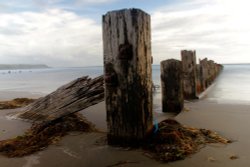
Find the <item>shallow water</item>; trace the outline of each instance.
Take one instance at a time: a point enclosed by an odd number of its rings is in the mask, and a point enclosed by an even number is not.
[[[15,91],[19,92],[40,93],[46,94],[50,93],[55,90],[59,87],[75,79],[83,76],[88,75],[92,77],[95,77],[102,74],[102,67],[88,67],[84,68],[55,68],[43,69],[21,70],[0,70],[0,91]]]
[[[219,103],[239,103],[250,104],[250,65],[248,64],[244,64],[246,65],[240,64],[242,65],[224,65],[224,69],[220,75],[217,79],[212,88],[209,92],[206,97],[206,100],[210,100],[215,101]]]
[[[98,66],[96,67],[90,67],[68,68],[55,68],[43,69],[21,70],[11,70],[9,73],[9,70],[0,70],[0,92],[9,92],[14,94],[18,92],[25,92],[31,94],[46,94],[50,93],[55,90],[59,87],[77,78],[85,75],[89,75],[91,77],[95,77],[103,74],[103,66]],[[239,65],[224,65],[224,69],[221,74],[217,79],[213,86],[210,90],[205,97],[205,100],[215,101],[219,103],[241,103],[250,104],[250,64],[241,64]],[[152,69],[152,76],[154,84],[160,85],[160,65],[154,65]],[[155,109],[160,111],[161,109],[160,103],[161,99],[161,91],[159,88],[154,94]]]

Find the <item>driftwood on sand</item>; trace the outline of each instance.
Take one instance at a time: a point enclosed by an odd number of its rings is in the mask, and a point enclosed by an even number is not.
[[[15,115],[15,117],[34,122],[47,124],[53,121],[66,116],[70,114],[75,113],[100,102],[104,100],[103,76],[100,76],[96,78],[92,79],[87,76],[84,76],[73,81],[59,88],[55,91],[48,95],[37,100],[33,103],[24,108],[22,112]]]
[[[19,112],[12,117],[33,122],[32,126],[22,136],[18,136],[15,138],[0,141],[0,153],[9,157],[21,157],[41,150],[45,148],[49,145],[57,142],[61,137],[65,136],[68,132],[72,131],[91,132],[96,131],[95,127],[81,115],[76,113],[88,107],[98,103],[104,100],[103,76],[92,79],[87,76],[84,76],[73,81],[59,88],[50,94],[37,100],[32,103],[30,99],[15,99],[11,101],[0,102],[0,107],[8,109],[13,108],[22,107]],[[30,104],[23,108],[23,106],[29,103]]]

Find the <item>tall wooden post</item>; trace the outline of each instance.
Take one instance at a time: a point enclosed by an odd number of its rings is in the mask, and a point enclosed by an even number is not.
[[[213,72],[214,74],[213,66],[213,62],[214,64],[213,60],[208,60],[208,85],[211,85],[213,82]]]
[[[201,68],[200,64],[196,64],[196,90],[197,94],[200,94],[203,90],[202,91],[201,80]]]
[[[208,67],[207,58],[202,59],[204,60],[200,60],[201,74],[201,83],[202,91],[205,91],[208,86],[207,80],[208,78]]]
[[[150,17],[148,14],[138,9],[123,9],[125,10],[112,11],[103,16],[103,35],[104,57],[105,90],[105,97],[107,114],[108,134],[108,143],[111,145],[118,145],[131,146],[136,145],[145,137],[147,133],[152,127],[152,89],[151,46],[151,40]]]
[[[166,60],[161,62],[161,75],[162,95],[162,104],[163,112],[173,112],[178,113],[182,111],[184,102],[183,94],[182,65],[180,61],[172,59],[168,60]]]
[[[187,99],[197,99],[197,93],[196,86],[197,88],[196,79],[196,53],[197,52],[193,51],[182,50],[181,53],[182,64],[183,74],[183,82],[184,98]]]

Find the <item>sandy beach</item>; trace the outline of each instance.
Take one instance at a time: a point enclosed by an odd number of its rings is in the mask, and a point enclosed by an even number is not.
[[[233,143],[227,145],[217,144],[208,145],[197,153],[183,160],[169,163],[162,163],[154,160],[149,157],[141,150],[132,150],[110,147],[105,144],[106,119],[104,102],[98,104],[82,111],[81,112],[87,119],[95,124],[98,129],[103,132],[97,133],[82,133],[74,132],[63,138],[58,144],[50,146],[44,150],[32,155],[21,158],[6,158],[0,154],[0,162],[1,166],[10,167],[45,167],[43,166],[52,167],[56,166],[67,167],[76,167],[80,166],[87,167],[98,167],[119,166],[142,166],[168,166],[177,167],[188,166],[197,167],[216,166],[220,167],[225,166],[231,167],[240,166],[248,166],[250,155],[250,145],[248,129],[250,126],[249,116],[250,118],[250,105],[242,104],[219,104],[214,101],[209,101],[205,99],[194,102],[189,102],[185,103],[186,110],[175,117],[182,124],[199,128],[204,128],[216,131],[223,136],[234,141]],[[21,134],[30,127],[30,123],[25,122],[18,120],[9,120],[7,115],[18,110],[2,110],[0,113],[0,138],[1,140],[17,136]],[[155,118],[159,120],[169,117],[169,114],[158,113],[154,113]],[[238,159],[232,160],[229,157],[237,155]]]
[[[32,93],[25,91],[0,91],[1,93],[0,97],[0,101],[13,100],[11,99],[18,98],[28,97],[33,99],[37,99],[37,98],[45,96],[46,94],[38,92],[36,93]]]

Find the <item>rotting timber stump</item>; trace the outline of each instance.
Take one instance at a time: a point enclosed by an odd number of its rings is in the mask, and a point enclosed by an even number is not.
[[[203,58],[205,59],[200,60],[200,70],[201,74],[200,72],[201,76],[200,75],[201,82],[200,80],[201,84],[202,91],[205,91],[207,89],[208,85],[207,81],[208,75],[208,65],[207,60],[208,62],[207,58]]]
[[[196,67],[196,90],[197,94],[200,94],[203,90],[201,85],[201,81],[202,73],[200,64],[197,64]]]
[[[129,146],[135,146],[145,137],[152,127],[152,73],[151,64],[152,60],[151,53],[151,43],[150,16],[141,10],[137,9],[123,9],[125,10],[112,11],[103,16],[103,37],[104,53],[105,97],[107,114],[108,138],[108,144],[112,145]]]
[[[197,78],[196,69],[196,52],[194,51],[183,50],[181,51],[181,55],[183,74],[183,83],[184,99],[197,99],[197,92],[196,87],[197,89],[196,76]]]
[[[178,113],[182,111],[184,103],[183,92],[182,66],[181,61],[173,59],[169,59],[161,62],[161,75],[162,95],[162,111],[165,112],[171,112]]]

